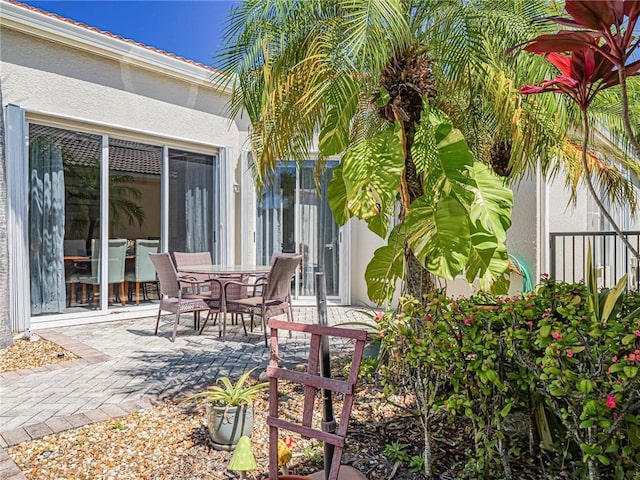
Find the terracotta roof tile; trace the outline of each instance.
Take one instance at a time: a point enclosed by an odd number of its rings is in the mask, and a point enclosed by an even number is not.
[[[159,49],[112,33],[62,16],[15,0],[4,0],[9,3],[29,10],[43,14],[49,17],[57,19],[76,26],[81,27],[126,43],[138,46],[143,48],[184,62],[214,72],[219,72],[219,70],[201,63],[188,59],[182,56]]]

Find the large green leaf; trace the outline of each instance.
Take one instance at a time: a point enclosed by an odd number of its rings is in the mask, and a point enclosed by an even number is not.
[[[404,237],[399,233],[399,229],[396,227],[389,237],[388,244],[377,249],[374,254],[365,271],[365,279],[367,283],[368,295],[371,300],[379,304],[383,304],[390,301],[396,288],[397,282],[403,277],[404,269]]]
[[[477,186],[474,190],[475,198],[471,205],[470,214],[473,223],[479,220],[484,228],[495,235],[498,241],[502,243],[506,242],[506,230],[511,226],[511,211],[513,204],[513,195],[511,190],[504,182],[501,178],[497,176],[489,166],[481,162],[475,162],[473,165],[473,177]]]
[[[388,230],[389,221],[387,216],[393,213],[394,202],[399,186],[404,164],[404,157],[400,138],[396,127],[391,127],[357,144],[348,150],[342,160],[342,178],[345,186],[346,202],[346,207],[351,214],[368,222],[371,229],[380,236],[385,237]]]
[[[347,221],[352,216],[347,206],[347,200],[346,187],[342,175],[342,167],[340,164],[332,169],[332,178],[328,185],[327,192],[328,202],[334,218],[338,225],[343,226]]]
[[[349,124],[341,121],[342,119],[339,108],[332,105],[326,112],[326,117],[319,136],[319,148],[321,153],[325,156],[330,156],[335,155],[345,150],[349,142]]]
[[[450,120],[439,111],[430,109],[426,103],[417,129],[412,150],[412,156],[418,172],[422,172],[424,179],[425,194],[433,195],[436,200],[455,191],[461,199],[465,198],[468,202],[472,202],[473,194],[469,191],[470,175],[470,170],[473,164],[473,157],[461,132],[453,127]]]
[[[467,210],[456,197],[450,196],[443,198],[436,203],[435,208],[431,205],[428,197],[423,196],[412,203],[405,219],[404,228],[409,246],[420,262],[428,262],[427,267],[430,272],[443,278],[452,279],[463,270],[468,258],[470,249],[470,232]]]
[[[504,243],[500,242],[494,234],[485,230],[481,224],[476,224],[472,227],[471,240],[471,249],[465,273],[468,281],[471,283],[477,278],[479,281],[481,289],[495,293],[506,293],[509,283],[506,274],[508,273],[509,259],[507,251]]]
[[[347,149],[350,139],[350,131],[351,121],[357,110],[360,87],[357,81],[348,76],[338,76],[327,83],[327,91],[322,90],[324,103],[328,104],[325,117],[321,127],[319,138],[319,150],[326,157],[336,155]]]

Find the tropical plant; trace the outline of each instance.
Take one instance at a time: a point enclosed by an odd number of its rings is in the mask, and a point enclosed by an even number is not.
[[[621,113],[627,140],[633,149],[636,158],[640,158],[640,147],[630,122],[627,88],[627,78],[640,74],[640,60],[630,61],[639,44],[634,31],[640,12],[640,3],[636,0],[606,0],[597,2],[586,0],[567,0],[565,4],[566,11],[571,17],[552,17],[548,19],[561,25],[575,28],[571,30],[561,30],[552,34],[544,34],[524,43],[524,50],[544,56],[562,73],[554,78],[542,81],[535,85],[526,85],[521,88],[521,94],[536,94],[553,92],[565,95],[577,105],[581,113],[583,137],[581,157],[588,189],[603,215],[621,240],[636,258],[640,258],[639,253],[622,232],[602,202],[593,184],[588,157],[588,147],[591,134],[588,110],[596,97],[601,91],[616,86],[620,86]],[[637,173],[640,168],[635,162],[628,165]]]
[[[96,166],[81,166],[65,159],[64,164],[67,216],[69,220],[68,228],[74,236],[85,235],[87,243],[87,249],[90,249],[91,241],[94,237],[95,229],[99,227],[100,215],[100,169]],[[109,220],[111,229],[136,223],[141,227],[145,218],[144,210],[138,203],[142,196],[140,190],[133,186],[133,177],[126,175],[109,175]]]
[[[410,458],[407,452],[409,445],[407,444],[397,442],[393,442],[386,445],[383,450],[383,454],[390,460],[396,462],[409,462]]]
[[[510,165],[530,165],[540,157],[547,166],[564,140],[566,121],[561,101],[551,100],[536,103],[519,100],[513,85],[527,70],[545,71],[544,62],[535,59],[518,63],[501,57],[510,40],[521,41],[534,31],[528,21],[549,7],[546,2],[458,1],[345,0],[297,2],[285,0],[245,0],[233,12],[227,32],[228,43],[219,57],[223,84],[232,84],[231,114],[246,112],[252,124],[251,139],[258,185],[266,182],[278,161],[307,159],[317,134],[321,159],[342,154],[342,163],[334,172],[329,191],[330,204],[339,225],[354,216],[365,220],[372,231],[388,239],[388,245],[377,252],[366,273],[371,299],[387,300],[399,277],[406,281],[406,289],[421,298],[422,293],[433,290],[435,283],[429,272],[447,278],[463,272],[470,278],[480,276],[484,286],[503,277],[508,263],[503,236],[508,227],[512,199],[507,187],[491,176],[487,167],[477,161],[489,161],[492,151]],[[389,234],[390,220],[396,211],[401,224]],[[472,139],[472,149],[468,147],[456,126]]]
[[[389,353],[389,363],[382,368],[385,389],[398,404],[407,405],[418,412],[424,428],[424,474],[428,477],[438,469],[433,450],[437,435],[431,434],[437,419],[450,418],[452,423],[471,426],[467,441],[474,446],[467,451],[465,471],[470,478],[518,478],[513,470],[514,460],[544,459],[549,478],[636,478],[640,461],[640,363],[639,299],[624,293],[622,288],[598,289],[593,275],[587,283],[567,284],[544,277],[536,291],[511,297],[497,298],[483,294],[468,298],[451,299],[442,294],[429,295],[425,302],[403,296],[399,312],[384,317],[385,345]],[[542,453],[533,427],[544,425],[527,418],[548,418],[546,452]],[[410,394],[402,401],[396,401],[402,392]]]
[[[258,395],[268,387],[268,382],[257,383],[252,385],[246,385],[247,381],[255,368],[244,372],[234,384],[229,377],[219,377],[216,381],[216,385],[209,386],[206,391],[193,394],[184,400],[191,400],[197,398],[204,398],[213,405],[228,407],[250,404],[256,399]]]
[[[7,190],[5,162],[5,136],[4,115],[0,115],[0,348],[4,348],[12,345],[12,332],[9,303],[9,268],[7,228],[8,208]],[[0,89],[0,105],[3,105],[2,100],[2,89]]]

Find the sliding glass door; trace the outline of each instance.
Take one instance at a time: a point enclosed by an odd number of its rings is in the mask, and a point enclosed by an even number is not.
[[[170,251],[210,252],[215,262],[219,257],[219,188],[217,155],[207,155],[119,138],[35,124],[29,124],[29,237],[30,303],[32,316],[97,312],[158,303],[156,273],[148,255],[162,250],[162,244]],[[162,239],[163,224],[168,225],[169,238]],[[170,197],[167,211],[163,210],[163,195]],[[163,182],[163,166],[167,167],[168,178]]]
[[[273,252],[297,252],[303,255],[301,267],[297,273],[294,293],[297,298],[315,295],[315,272],[324,272],[327,286],[327,296],[340,297],[340,231],[332,216],[327,199],[327,186],[331,176],[331,170],[337,162],[328,163],[327,169],[316,182],[313,162],[307,162],[299,167],[291,165],[278,165],[272,183],[266,187],[258,200],[257,211],[256,240],[257,264],[268,264]]]
[[[216,156],[200,154],[177,150],[169,149],[169,221],[170,225],[169,238],[169,251],[188,252],[210,252],[214,263],[219,259],[218,237],[219,211],[218,160]]]
[[[29,222],[31,315],[65,313],[75,302],[82,276],[90,270],[88,251],[93,241],[101,241],[98,226],[101,211],[100,188],[100,170],[101,136],[38,125],[31,125],[29,131]]]

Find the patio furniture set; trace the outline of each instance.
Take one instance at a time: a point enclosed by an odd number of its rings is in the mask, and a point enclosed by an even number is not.
[[[270,317],[281,314],[286,314],[289,321],[293,320],[291,304],[291,280],[303,256],[296,254],[277,253],[272,256],[271,265],[213,265],[209,252],[188,253],[174,252],[175,265],[170,253],[152,253],[148,255],[155,268],[160,286],[160,300],[155,332],[157,336],[161,317],[164,312],[173,313],[175,317],[171,341],[175,340],[181,315],[185,313],[194,313],[194,326],[201,335],[211,317],[218,325],[218,333],[224,340],[226,333],[226,317],[229,312],[236,323],[240,319],[246,336],[245,314],[250,315],[250,328],[253,332],[255,315],[260,316],[266,346],[268,342],[267,323]],[[200,312],[208,313],[204,321],[200,326]]]

